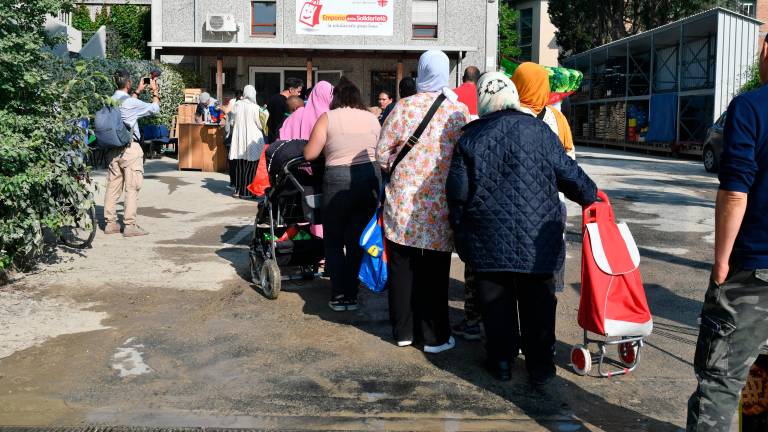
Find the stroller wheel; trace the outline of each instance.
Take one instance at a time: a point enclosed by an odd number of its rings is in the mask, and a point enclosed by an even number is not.
[[[638,346],[638,342],[626,342],[618,345],[619,357],[623,365],[627,367],[631,367],[635,365],[637,361]]]
[[[249,252],[250,270],[251,282],[257,285],[261,283],[261,270],[263,266],[263,259],[256,255],[252,250]]]
[[[575,373],[582,376],[586,375],[590,372],[592,364],[591,353],[582,345],[577,345],[572,348],[571,355],[571,364],[573,369]]]
[[[281,276],[279,267],[274,259],[270,259],[265,261],[261,268],[260,275],[260,282],[259,284],[265,296],[270,299],[275,299],[278,297],[281,287]]]

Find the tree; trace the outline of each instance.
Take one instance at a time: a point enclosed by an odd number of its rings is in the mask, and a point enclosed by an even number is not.
[[[725,7],[734,10],[740,10],[741,6],[738,1],[730,0],[668,0],[664,1],[652,0],[549,0],[550,21],[557,27],[556,35],[557,43],[562,48],[561,55],[565,56],[585,51],[604,44],[651,29],[717,6]]]
[[[87,33],[94,32],[103,25],[107,27],[109,31],[108,37],[114,37],[119,41],[116,56],[124,58],[141,59],[149,59],[150,53],[147,43],[151,38],[151,15],[149,7],[125,4],[123,5],[112,5],[108,10],[105,6],[96,14],[95,19],[91,20],[89,11],[83,4],[74,9],[72,20],[72,25],[77,29]]]
[[[504,0],[499,2],[499,27],[498,25],[499,39],[498,46],[499,56],[514,58],[520,54],[520,50],[518,46],[518,40],[519,36],[517,30],[517,23],[519,16],[519,12],[511,7],[508,0]]]

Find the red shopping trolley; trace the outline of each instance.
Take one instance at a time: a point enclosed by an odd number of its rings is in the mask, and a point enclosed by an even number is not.
[[[599,190],[598,201],[583,209],[583,232],[581,290],[578,323],[584,331],[584,343],[573,347],[571,354],[571,363],[574,371],[581,376],[589,374],[593,364],[597,364],[599,376],[608,377],[629,373],[637,367],[645,338],[652,333],[653,324],[639,269],[640,256],[635,242],[626,224],[615,222],[614,213],[607,195]],[[606,355],[606,346],[617,345],[619,361]],[[589,349],[590,344],[597,345],[599,358],[594,359]],[[611,370],[603,371],[606,362],[615,367]],[[590,332],[604,337],[599,339],[589,338]]]

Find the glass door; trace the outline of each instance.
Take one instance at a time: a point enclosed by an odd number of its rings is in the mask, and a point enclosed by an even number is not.
[[[259,105],[265,105],[273,95],[279,93],[282,89],[282,81],[283,83],[282,71],[267,71],[253,70],[251,74],[251,84],[255,87],[257,94],[257,101]]]

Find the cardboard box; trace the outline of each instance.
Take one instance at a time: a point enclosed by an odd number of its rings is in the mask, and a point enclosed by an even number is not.
[[[188,88],[184,90],[184,102],[187,103],[197,103],[199,98],[199,96],[202,92],[202,88]]]

